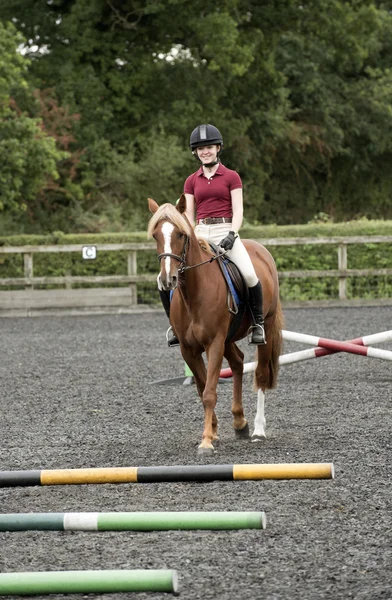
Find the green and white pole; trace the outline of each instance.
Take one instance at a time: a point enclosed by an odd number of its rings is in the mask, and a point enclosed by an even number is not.
[[[227,511],[217,512],[211,511],[189,512],[174,511],[172,512],[112,512],[37,513],[22,513],[0,514],[0,531],[54,530],[59,531],[156,531],[183,530],[227,530],[250,529],[266,529],[266,517],[264,512],[250,511]]]
[[[186,362],[184,362],[185,374],[185,379],[183,383],[183,385],[188,385],[193,384],[194,380],[193,376],[193,372],[190,369]]]
[[[85,571],[65,571],[0,573],[0,595],[18,595],[73,594],[135,592],[178,592],[178,579],[176,570],[89,570]]]
[[[187,364],[188,363],[184,363],[185,369],[185,376],[193,376],[193,372],[192,372]]]

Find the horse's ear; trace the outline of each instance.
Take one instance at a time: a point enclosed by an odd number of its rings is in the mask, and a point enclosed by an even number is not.
[[[159,206],[156,202],[156,201],[150,198],[148,198],[148,206],[151,213],[154,214],[158,210]]]
[[[186,211],[186,198],[184,193],[182,193],[179,199],[176,204],[176,207],[178,211],[182,214]]]

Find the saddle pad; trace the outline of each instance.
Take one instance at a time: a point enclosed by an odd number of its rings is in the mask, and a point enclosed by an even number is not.
[[[237,305],[240,305],[244,300],[247,304],[248,289],[241,272],[235,263],[227,256],[223,256],[218,262],[219,262],[223,274],[225,278],[230,291]],[[217,256],[219,252],[218,246],[209,241],[209,243],[211,250]]]
[[[234,299],[237,306],[241,304],[241,298],[238,293],[233,281],[232,276],[228,268],[227,262],[226,258],[222,260],[222,265],[227,283],[229,287],[231,295],[232,295]]]

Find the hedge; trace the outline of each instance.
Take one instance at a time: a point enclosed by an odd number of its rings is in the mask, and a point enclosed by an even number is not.
[[[311,238],[318,237],[363,236],[392,236],[392,221],[377,221],[362,220],[350,222],[333,224],[329,223],[283,226],[272,225],[257,227],[246,225],[241,229],[241,237],[261,240],[274,238],[295,237]],[[34,254],[34,276],[95,275],[119,275],[127,273],[127,251],[100,251],[94,261],[83,260],[80,253]],[[338,249],[337,245],[301,245],[296,246],[273,246],[269,248],[276,261],[278,271],[337,269],[338,263],[337,255]],[[0,246],[51,245],[62,245],[77,244],[90,245],[107,243],[146,242],[146,232],[137,232],[105,234],[65,234],[61,232],[54,232],[47,235],[24,235],[0,237]],[[281,279],[281,300],[295,300],[336,299],[338,295],[338,282],[336,278],[326,278],[288,279]],[[390,268],[392,264],[392,243],[369,243],[367,244],[350,244],[348,248],[348,269],[357,269]],[[349,278],[348,283],[348,298],[383,298],[392,297],[392,276],[377,276],[365,278]],[[0,254],[0,278],[13,277],[23,277],[23,257],[19,254]],[[157,273],[158,267],[156,252],[138,251],[137,258],[138,273]],[[138,284],[138,302],[147,303],[159,302],[155,284]]]

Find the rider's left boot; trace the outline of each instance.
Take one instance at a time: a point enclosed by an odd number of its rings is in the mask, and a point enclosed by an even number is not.
[[[170,292],[163,290],[158,290],[160,295],[161,301],[166,313],[170,322]],[[166,337],[167,341],[169,347],[179,346],[179,342],[178,338],[174,335],[171,324],[166,333]]]
[[[263,306],[262,290],[260,281],[255,286],[248,288],[249,294],[249,305],[253,323],[248,332],[248,343],[254,345],[264,345],[267,343],[265,334],[263,313],[262,304]]]

